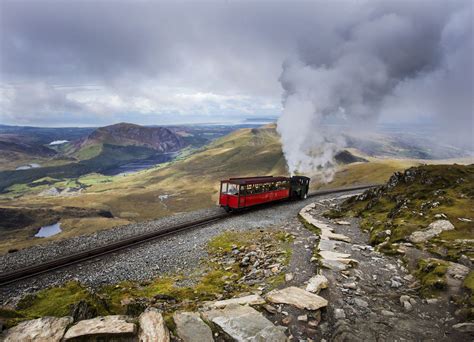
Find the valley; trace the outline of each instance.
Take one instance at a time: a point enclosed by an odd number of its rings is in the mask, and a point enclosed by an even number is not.
[[[0,184],[4,189],[0,197],[0,206],[8,217],[9,226],[2,226],[1,252],[93,232],[117,226],[215,206],[217,199],[219,179],[233,176],[268,175],[284,175],[288,174],[278,135],[273,124],[259,128],[221,127],[172,128],[168,134],[174,133],[174,144],[165,145],[177,152],[157,153],[145,139],[136,143],[128,138],[126,132],[137,127],[120,125],[79,139],[73,144],[62,147],[64,153],[76,157],[78,161],[64,165],[37,168],[25,170],[0,172]],[[329,183],[321,183],[314,177],[311,189],[319,189],[378,183],[386,181],[393,173],[421,163],[439,163],[435,160],[399,159],[376,154],[362,143],[347,149],[335,156],[339,164],[334,179]],[[62,233],[53,236],[39,239],[34,237],[41,226],[54,224],[61,221]],[[162,162],[157,165],[135,172],[122,172],[128,165],[141,165],[147,167],[150,160]],[[469,162],[470,158],[458,159],[454,160],[463,163]],[[390,154],[398,147],[391,145]],[[110,137],[112,131],[116,136]],[[65,136],[54,136],[58,139]]]

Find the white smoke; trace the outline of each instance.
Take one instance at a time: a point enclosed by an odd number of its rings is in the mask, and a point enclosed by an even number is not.
[[[427,118],[432,123],[442,123],[451,136],[464,139],[472,139],[473,91],[473,66],[472,1],[432,2],[420,2],[416,3],[403,2],[362,2],[355,18],[351,17],[332,26],[327,20],[322,30],[312,32],[303,40],[298,54],[284,63],[280,81],[284,91],[283,101],[284,111],[278,122],[278,131],[281,136],[285,156],[291,173],[295,172],[317,174],[325,181],[330,181],[334,173],[334,156],[345,144],[342,134],[348,130],[372,127],[381,116],[395,121],[416,118]]]

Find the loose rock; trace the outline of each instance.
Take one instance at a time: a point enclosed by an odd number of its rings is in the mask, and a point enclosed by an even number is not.
[[[198,313],[188,312],[184,312],[182,313],[176,313],[173,315],[174,321],[176,325],[176,330],[179,337],[185,342],[213,342],[212,332],[210,328],[207,324],[203,322]]]
[[[221,329],[235,340],[244,342],[251,341],[269,341],[282,342],[286,341],[286,336],[283,332],[283,328],[275,326],[260,313],[254,309],[248,306],[243,306],[236,304],[231,304],[222,309],[208,311],[203,313],[203,317],[207,320],[212,322],[220,327]]]
[[[63,337],[67,328],[73,321],[73,317],[64,317],[60,318],[54,317],[44,317],[33,320],[26,321],[20,323],[16,326],[6,331],[0,336],[0,340],[7,342],[29,341],[50,342],[59,342]]]
[[[92,319],[80,321],[71,327],[66,333],[64,337],[64,341],[77,338],[90,338],[99,335],[107,338],[120,336],[123,337],[131,337],[136,334],[136,325],[127,321],[128,317],[127,316],[114,315],[110,316],[97,317]]]
[[[139,334],[139,342],[170,342],[170,335],[168,330],[164,322],[163,316],[157,309],[153,308],[149,308],[139,316],[139,322],[140,327]]]
[[[295,306],[301,309],[316,310],[320,309],[321,307],[325,307],[328,303],[326,299],[299,288],[295,287],[290,287],[280,290],[274,290],[270,292],[266,295],[266,299],[272,303],[283,304],[287,304]]]

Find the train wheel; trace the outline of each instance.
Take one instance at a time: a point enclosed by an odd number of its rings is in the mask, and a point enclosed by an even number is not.
[[[231,213],[232,212],[232,208],[228,207],[230,206],[225,206],[224,209],[227,213]]]

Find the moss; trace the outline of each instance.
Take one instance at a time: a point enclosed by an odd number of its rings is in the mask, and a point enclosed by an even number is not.
[[[422,286],[421,288],[421,292],[425,297],[429,297],[436,296],[440,291],[444,291],[447,287],[446,273],[449,265],[449,263],[442,260],[436,259],[421,259],[418,263],[418,270],[416,274],[420,280]]]
[[[87,304],[96,310],[99,315],[106,315],[112,313],[108,309],[106,303],[101,300],[101,298],[93,294],[83,286],[76,282],[67,282],[64,286],[51,288],[40,291],[33,295],[28,295],[21,299],[17,305],[17,309],[16,313],[18,318],[8,322],[10,326],[18,323],[23,320],[36,318],[46,316],[51,316],[60,317],[69,315],[72,306],[81,300],[85,300]]]
[[[86,300],[88,304],[96,308],[99,315],[112,314],[125,314],[127,308],[122,304],[124,300],[137,301],[161,300],[167,303],[164,309],[169,321],[173,310],[196,310],[200,302],[215,299],[223,295],[231,296],[252,290],[252,286],[235,282],[244,275],[238,264],[228,265],[221,264],[212,260],[226,253],[230,253],[233,245],[237,245],[244,250],[249,248],[258,241],[263,245],[270,244],[284,255],[283,264],[288,264],[291,253],[290,244],[292,237],[281,231],[263,231],[257,230],[245,233],[239,232],[226,232],[212,239],[208,244],[209,260],[202,263],[197,273],[193,273],[186,276],[180,275],[172,275],[157,278],[151,281],[139,283],[130,281],[126,281],[113,285],[107,285],[98,290],[97,294],[93,294],[83,286],[76,282],[71,282],[60,287],[52,288],[41,291],[36,294],[27,296],[20,300],[18,314],[20,318],[15,318],[9,323],[16,324],[19,320],[45,316],[64,316],[69,314],[70,306],[81,300]],[[284,282],[284,272],[266,279],[270,287],[276,287]],[[194,285],[179,286],[185,280]]]
[[[340,218],[344,217],[345,215],[343,211],[339,209],[330,209],[330,210],[323,213],[323,217],[325,217],[329,219],[333,219]]]
[[[321,230],[317,227],[313,225],[308,222],[300,215],[298,215],[298,217],[299,221],[303,224],[305,228],[317,235],[321,235]]]

